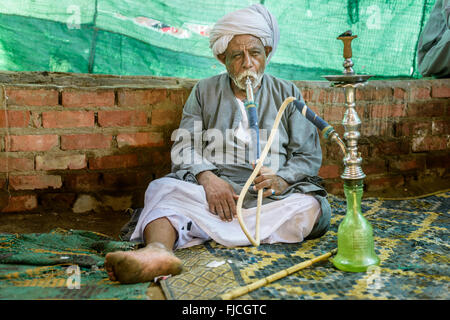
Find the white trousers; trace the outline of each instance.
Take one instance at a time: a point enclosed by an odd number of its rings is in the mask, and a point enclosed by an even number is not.
[[[210,212],[203,186],[175,179],[164,177],[151,182],[146,190],[144,206],[135,229],[130,240],[144,242],[143,235],[144,229],[152,221],[162,217],[166,217],[178,233],[178,237],[173,249],[189,247],[212,239],[218,243],[228,247],[246,246],[251,244],[242,230],[236,217],[230,222],[222,221],[219,216]],[[260,226],[260,235],[261,243],[275,243],[279,242],[290,243],[301,242],[311,231],[321,211],[319,202],[313,196],[296,193],[284,199],[272,202],[261,207]],[[242,209],[242,217],[250,233],[254,238],[256,208]]]

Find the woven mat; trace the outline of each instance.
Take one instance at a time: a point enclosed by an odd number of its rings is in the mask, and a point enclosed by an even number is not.
[[[130,250],[135,247],[133,243],[115,241],[106,235],[88,231],[56,229],[48,233],[38,234],[0,234],[0,298],[9,300],[60,299],[78,300],[85,299],[100,299],[104,300],[113,299],[147,299],[146,294],[148,283],[132,285],[121,285],[117,282],[110,281],[104,268],[104,257],[108,252],[122,250]]]
[[[321,262],[240,297],[241,299],[449,299],[449,225],[450,191],[424,198],[395,201],[374,199],[365,199],[362,203],[362,210],[374,229],[375,249],[381,260],[380,266],[367,272],[359,273],[343,272],[335,268],[330,261]],[[147,299],[146,292],[149,284],[123,285],[109,281],[103,266],[104,257],[108,251],[131,250],[137,247],[132,243],[115,241],[110,237],[89,231],[56,229],[49,233],[41,234],[0,234],[0,299]],[[245,285],[301,262],[328,252],[336,247],[336,236],[337,228],[345,213],[345,200],[330,196],[333,213],[331,229],[323,237],[298,244],[284,244],[262,245],[257,248],[251,247],[227,248],[211,241],[201,245],[175,252],[184,262],[184,272],[160,282],[167,299],[219,299],[222,294],[234,288]],[[78,267],[80,284],[77,289],[74,267]]]
[[[381,261],[379,267],[371,268],[366,272],[355,273],[339,271],[329,260],[315,264],[298,272],[242,296],[237,299],[442,299],[446,300],[450,298],[449,289],[449,231],[450,191],[422,198],[401,200],[383,200],[371,198],[362,200],[362,212],[374,228],[375,250]],[[177,250],[175,254],[184,261],[184,271],[179,275],[162,281],[161,285],[167,299],[220,299],[220,296],[234,288],[248,284],[299,263],[330,251],[337,246],[337,228],[345,214],[346,201],[332,196],[329,200],[333,210],[331,228],[323,237],[297,244],[284,244],[262,245],[257,248],[253,247],[227,248],[212,241],[187,249]]]

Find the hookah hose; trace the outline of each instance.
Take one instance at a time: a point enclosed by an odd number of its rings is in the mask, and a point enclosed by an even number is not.
[[[261,168],[264,160],[268,153],[280,121],[281,117],[289,103],[293,102],[299,112],[301,113],[319,129],[325,139],[329,138],[337,142],[340,146],[344,153],[346,153],[345,145],[339,137],[332,126],[317,115],[302,102],[293,97],[288,97],[282,104],[278,112],[266,145],[263,150],[252,173],[241,191],[237,204],[237,216],[241,227],[248,239],[254,246],[258,246],[260,242],[259,235],[259,230],[260,210],[262,199],[262,193],[258,192],[258,205],[256,215],[256,240],[251,236],[242,218],[242,205],[245,194]],[[226,293],[220,297],[224,300],[230,300],[243,295],[282,278],[308,267],[317,262],[326,260],[337,252],[337,247],[329,252],[312,259],[300,263],[278,272],[245,286],[239,287]],[[252,123],[250,119],[251,110],[253,107],[256,114],[256,107],[254,103],[252,108],[248,102],[249,118],[249,122]]]
[[[333,127],[316,114],[302,102],[293,97],[287,97],[280,107],[274,122],[270,135],[262,153],[258,154],[256,165],[252,173],[244,185],[239,195],[236,208],[236,214],[241,228],[252,245],[259,246],[260,242],[260,237],[259,233],[260,227],[260,215],[263,189],[259,189],[258,193],[255,230],[255,239],[251,235],[243,220],[242,213],[242,206],[244,198],[250,186],[258,174],[268,153],[279,125],[279,123],[284,112],[289,103],[293,102],[299,112],[301,113],[319,129],[325,139],[330,138],[338,143],[343,151],[346,152],[345,144],[344,144],[335,131]],[[253,94],[250,81],[247,77],[247,95],[248,99],[246,104],[249,117],[249,126],[259,133],[257,122],[256,106],[253,100]],[[257,143],[257,151],[259,148],[259,137]]]
[[[244,105],[246,108],[248,116],[249,126],[251,130],[252,145],[254,149],[255,153],[255,164],[259,162],[260,158],[260,146],[259,131],[257,109],[257,105],[254,101],[252,85],[251,81],[249,77],[247,77],[246,82],[246,90],[247,100]],[[240,205],[238,201],[238,207],[239,209],[238,218],[242,229],[251,243],[255,246],[259,246],[260,242],[260,213],[262,204],[263,194],[263,189],[258,190],[257,203],[257,208],[255,226],[255,239],[250,235],[242,219],[241,211],[243,199],[253,179],[249,179],[250,183],[245,190],[242,197]],[[256,167],[254,171],[255,173]]]

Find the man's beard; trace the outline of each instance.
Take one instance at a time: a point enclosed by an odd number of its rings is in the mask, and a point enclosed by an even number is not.
[[[236,86],[241,90],[246,90],[246,78],[249,77],[251,81],[253,89],[259,86],[261,82],[264,72],[260,72],[258,73],[251,71],[247,70],[237,76],[233,75],[234,74],[229,73],[230,78],[231,78]]]

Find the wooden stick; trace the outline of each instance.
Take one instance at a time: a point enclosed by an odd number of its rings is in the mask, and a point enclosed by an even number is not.
[[[273,274],[252,283],[248,285],[241,287],[235,289],[222,295],[221,298],[224,300],[230,300],[236,298],[277,280],[294,273],[300,270],[310,266],[315,263],[321,261],[328,259],[329,257],[337,252],[337,247],[331,251],[318,257],[305,261]]]

